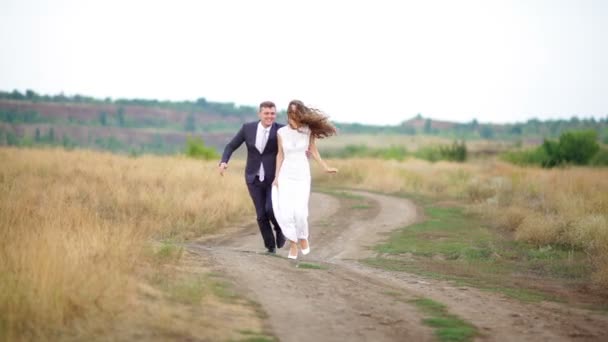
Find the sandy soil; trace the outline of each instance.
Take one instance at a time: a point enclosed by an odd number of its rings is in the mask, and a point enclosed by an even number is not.
[[[287,259],[288,248],[281,249],[276,256],[265,254],[261,237],[255,225],[251,224],[225,229],[221,235],[211,236],[189,244],[187,250],[214,266],[214,270],[228,277],[245,296],[257,302],[267,314],[267,331],[282,341],[434,341],[433,331],[422,323],[423,315],[408,301],[420,297],[430,298],[446,305],[448,310],[475,325],[480,333],[476,340],[483,341],[608,341],[608,316],[555,303],[527,304],[502,295],[402,272],[394,272],[368,267],[357,261],[375,254],[369,247],[385,238],[388,232],[411,224],[421,219],[420,211],[410,200],[370,193],[348,191],[366,202],[356,208],[347,200],[341,197],[318,193],[312,193],[310,212],[310,235],[311,253],[294,261]],[[318,269],[305,268],[310,265],[322,267]]]

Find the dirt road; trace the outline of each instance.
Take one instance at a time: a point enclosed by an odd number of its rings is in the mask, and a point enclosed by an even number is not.
[[[268,331],[282,341],[435,341],[432,329],[422,324],[423,314],[410,303],[411,299],[425,297],[445,304],[450,312],[475,325],[480,333],[475,340],[484,341],[608,341],[608,316],[553,303],[529,304],[498,294],[406,273],[386,271],[366,266],[356,261],[374,255],[368,247],[386,238],[386,233],[413,223],[421,219],[419,211],[411,201],[405,199],[363,192],[351,192],[333,195],[312,193],[310,213],[310,235],[311,253],[294,262],[286,258],[287,248],[280,250],[277,256],[265,255],[261,238],[256,226],[250,225],[223,230],[222,235],[208,237],[188,245],[188,250],[213,264],[216,271],[228,276],[243,294],[259,303],[267,314]],[[352,198],[359,199],[358,205],[353,205]]]

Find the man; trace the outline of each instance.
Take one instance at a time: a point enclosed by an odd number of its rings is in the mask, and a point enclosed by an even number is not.
[[[243,124],[239,131],[225,147],[219,167],[219,171],[222,176],[228,165],[227,164],[233,152],[245,142],[247,149],[247,159],[245,171],[245,178],[248,189],[256,210],[257,221],[265,246],[269,253],[276,253],[276,247],[282,248],[286,241],[272,211],[271,195],[272,183],[275,177],[276,159],[278,150],[277,141],[277,131],[282,125],[275,122],[276,116],[276,105],[270,101],[260,103],[258,114],[260,120]],[[276,232],[276,240],[272,230],[271,221]]]

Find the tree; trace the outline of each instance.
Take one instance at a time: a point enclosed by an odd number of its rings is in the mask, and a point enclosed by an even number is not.
[[[410,125],[404,125],[400,127],[403,134],[410,135],[415,135],[416,133],[416,129]]]
[[[186,118],[185,126],[185,130],[189,132],[194,132],[196,129],[196,125],[195,118],[193,113],[190,113]]]
[[[10,146],[14,146],[18,145],[19,141],[19,140],[16,134],[12,131],[8,131],[6,134],[6,140],[8,145]]]
[[[119,106],[117,110],[117,115],[118,123],[120,127],[125,127],[126,122],[125,119],[125,112],[124,107],[120,106]]]
[[[19,92],[19,91],[15,89],[11,94],[11,99],[19,100],[23,100],[25,97],[24,95]]]
[[[48,135],[48,141],[52,143],[55,141],[55,134],[54,129],[52,126],[49,130]]]
[[[477,131],[479,124],[476,118],[474,118],[468,125],[470,131],[473,132]]]
[[[73,147],[73,144],[69,138],[64,134],[62,137],[62,144],[64,148],[68,148]]]
[[[482,125],[480,131],[480,136],[485,139],[492,139],[494,136],[494,130],[491,125]]]
[[[26,91],[26,98],[30,100],[34,100],[38,99],[39,95],[32,90],[28,89]]]
[[[523,132],[522,126],[519,124],[517,124],[510,128],[510,133],[514,135],[521,135]]]
[[[193,158],[208,160],[213,160],[219,158],[219,155],[213,148],[207,147],[202,139],[197,137],[196,138],[188,137],[186,143],[187,143],[186,148],[186,155]]]
[[[427,118],[425,121],[424,128],[424,133],[426,134],[430,134],[431,132],[432,124],[431,120]]]
[[[99,120],[102,126],[106,126],[107,124],[107,113],[104,111],[99,114]]]
[[[196,100],[196,105],[202,107],[208,106],[206,105],[208,104],[207,100],[203,97],[200,98]]]

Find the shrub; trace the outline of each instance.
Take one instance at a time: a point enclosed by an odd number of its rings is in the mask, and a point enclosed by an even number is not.
[[[451,146],[442,146],[439,148],[441,159],[445,159],[445,160],[462,162],[466,161],[467,155],[467,149],[464,141],[460,142],[454,141]]]
[[[219,155],[213,148],[207,147],[202,139],[197,137],[196,138],[188,137],[186,143],[187,144],[186,149],[186,155],[193,158],[206,160],[217,159],[219,158]]]
[[[534,164],[549,168],[565,164],[584,165],[588,165],[600,149],[597,140],[597,132],[590,130],[584,131],[576,131],[566,132],[561,135],[558,141],[545,139],[542,145],[533,150],[517,151],[505,153],[502,157],[505,160],[516,164],[525,165]]]
[[[596,153],[590,161],[589,164],[595,166],[608,166],[608,149],[606,149],[602,148]]]
[[[534,148],[536,149],[531,149],[519,151],[510,151],[505,153],[500,157],[504,160],[518,165],[542,165],[547,162],[548,157],[545,149],[541,148]]]
[[[587,165],[591,159],[599,150],[599,145],[597,141],[597,132],[593,130],[588,130],[584,131],[579,131],[565,132],[559,138],[557,155],[564,162],[579,165]]]
[[[418,158],[433,162],[439,161],[441,158],[441,152],[439,148],[435,146],[426,146],[428,147],[423,147],[417,150],[414,155]]]

